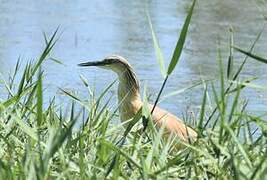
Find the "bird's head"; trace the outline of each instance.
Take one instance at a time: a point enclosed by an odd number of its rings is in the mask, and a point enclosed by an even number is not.
[[[107,57],[100,61],[92,61],[78,64],[78,66],[94,66],[106,69],[111,70],[115,72],[119,75],[126,71],[127,70],[132,70],[131,66],[126,59],[120,56],[116,55],[110,55],[112,56],[107,56]]]

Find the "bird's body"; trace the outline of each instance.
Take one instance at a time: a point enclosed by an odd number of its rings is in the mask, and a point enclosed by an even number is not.
[[[103,61],[83,63],[78,65],[85,66],[98,66],[106,69],[110,69],[117,73],[118,77],[119,77],[118,96],[120,115],[121,121],[126,121],[132,119],[139,110],[143,105],[140,95],[140,91],[139,82],[136,75],[133,70],[131,66],[127,61],[127,60],[120,56],[113,55],[106,57]],[[156,106],[152,114],[152,120],[156,127],[160,128],[164,127],[167,135],[175,135],[181,140],[185,142],[191,142],[195,140],[198,134],[191,128],[185,125],[183,121],[178,118],[174,115]],[[153,106],[149,104],[148,107],[151,112]]]

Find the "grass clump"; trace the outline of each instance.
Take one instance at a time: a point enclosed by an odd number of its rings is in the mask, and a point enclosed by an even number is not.
[[[226,179],[265,179],[267,172],[267,124],[263,117],[249,113],[246,109],[248,102],[240,97],[240,93],[251,84],[250,80],[241,81],[239,76],[249,56],[254,58],[252,51],[256,42],[260,36],[255,41],[248,52],[239,48],[239,52],[245,52],[246,56],[243,62],[235,71],[233,67],[233,41],[229,43],[230,49],[227,70],[223,68],[222,58],[218,49],[219,79],[209,82],[204,82],[203,99],[199,115],[191,121],[197,122],[196,128],[199,136],[196,142],[192,144],[181,143],[186,147],[179,150],[175,149],[176,139],[162,140],[162,130],[156,131],[147,131],[149,138],[138,134],[131,128],[146,112],[140,110],[127,128],[122,132],[123,124],[115,125],[111,123],[116,117],[118,108],[109,108],[109,99],[103,98],[114,82],[109,85],[99,96],[94,95],[84,77],[82,81],[88,90],[88,100],[81,100],[78,96],[61,89],[73,101],[66,114],[64,109],[58,106],[54,98],[44,107],[43,98],[43,73],[41,66],[45,59],[49,58],[49,54],[56,42],[56,31],[50,39],[46,38],[46,46],[43,52],[36,61],[27,63],[20,78],[16,75],[19,70],[19,62],[16,67],[14,75],[10,77],[9,82],[3,81],[8,93],[8,97],[0,102],[0,179],[105,179],[161,179],[165,178],[174,179],[180,178],[213,179],[221,178]],[[170,68],[167,72],[168,76],[174,68]],[[18,86],[14,83],[19,78]],[[264,58],[257,58],[262,62]],[[184,47],[182,43],[178,48]],[[156,49],[160,50],[158,44]],[[75,126],[78,122],[79,127]]]

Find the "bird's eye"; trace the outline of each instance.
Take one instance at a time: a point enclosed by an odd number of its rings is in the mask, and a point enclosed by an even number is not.
[[[112,62],[114,63],[118,63],[118,59],[113,59]]]
[[[116,60],[114,59],[109,59],[108,58],[107,63],[110,64],[116,63]]]
[[[114,64],[118,62],[118,60],[116,59],[106,59],[105,63],[106,61],[106,64]]]
[[[110,59],[106,59],[105,62],[105,64],[110,64],[111,62],[111,60]]]

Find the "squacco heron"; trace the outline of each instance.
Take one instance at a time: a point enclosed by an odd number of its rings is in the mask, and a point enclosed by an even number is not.
[[[80,66],[95,66],[106,69],[114,71],[118,76],[119,81],[118,90],[118,98],[120,105],[119,104],[120,117],[122,122],[129,120],[135,116],[138,111],[143,105],[140,95],[140,89],[139,82],[135,73],[132,67],[125,58],[117,55],[112,55],[107,57],[101,61],[88,62],[77,64]],[[177,117],[169,112],[158,107],[156,107],[153,112],[152,117],[153,123],[159,128],[164,127],[167,135],[173,135],[177,137],[182,141],[187,142],[191,142],[195,140],[197,136],[196,131],[189,127],[185,125],[185,123]],[[148,106],[150,110],[154,107],[150,103]]]

